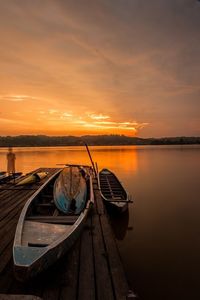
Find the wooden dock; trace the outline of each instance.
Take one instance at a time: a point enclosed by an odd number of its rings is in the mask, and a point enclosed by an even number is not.
[[[96,178],[93,182],[95,201],[94,207],[88,219],[80,238],[79,238],[74,246],[67,254],[48,270],[29,282],[25,284],[16,281],[13,275],[13,270],[12,249],[16,226],[21,211],[28,198],[58,169],[47,169],[42,168],[36,171],[48,171],[48,176],[40,182],[33,185],[29,188],[22,186],[17,187],[13,184],[4,184],[0,185],[0,281],[0,299],[46,299],[50,300],[65,299],[73,300],[77,299],[86,300],[95,299],[99,300],[130,299],[134,298],[134,294],[130,292],[112,230],[97,185]],[[12,295],[21,295],[19,296],[10,296]]]

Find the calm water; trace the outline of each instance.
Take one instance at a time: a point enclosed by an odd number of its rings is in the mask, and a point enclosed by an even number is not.
[[[129,212],[119,219],[113,217],[112,222],[127,275],[135,293],[142,299],[157,299],[161,300],[170,299],[199,299],[200,275],[200,158],[200,146],[141,146],[137,147],[131,146],[125,147],[91,147],[93,158],[98,162],[99,168],[107,167],[116,172],[120,179],[133,197],[135,203],[129,206]],[[50,148],[20,148],[14,149],[17,157],[16,166],[17,171],[27,172],[40,167],[54,167],[60,163],[89,163],[88,157],[83,147],[52,147]],[[0,171],[7,167],[5,157],[7,149],[0,149]]]

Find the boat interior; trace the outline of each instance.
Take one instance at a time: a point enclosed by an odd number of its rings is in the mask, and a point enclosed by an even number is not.
[[[53,179],[36,197],[32,202],[29,207],[26,214],[23,226],[22,239],[22,245],[26,246],[35,247],[45,247],[47,246],[56,240],[62,235],[66,233],[71,230],[72,226],[77,220],[79,217],[79,215],[75,215],[73,211],[70,211],[67,215],[58,210],[54,203],[53,198],[53,189],[56,178]],[[89,180],[87,180],[87,194],[88,200],[90,196],[90,187]]]
[[[127,195],[124,189],[116,177],[112,174],[100,174],[100,179],[99,177],[100,183],[101,191],[105,198],[109,200],[125,200],[127,199]]]

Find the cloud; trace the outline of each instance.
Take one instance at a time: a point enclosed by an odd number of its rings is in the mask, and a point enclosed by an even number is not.
[[[119,129],[124,130],[124,132],[131,130],[137,132],[150,124],[146,123],[132,122],[127,122],[103,121],[96,121],[98,122],[94,122],[92,125],[102,128],[107,129]]]
[[[199,2],[187,0],[154,0],[150,1],[136,0],[67,1],[61,0],[37,1],[0,1],[0,32],[1,36],[0,51],[0,87],[1,93],[0,100],[6,102],[2,112],[11,120],[15,109],[21,110],[25,118],[29,111],[36,111],[35,101],[37,101],[38,114],[48,120],[47,114],[51,114],[51,122],[57,122],[57,126],[63,122],[71,121],[84,115],[84,119],[75,121],[95,125],[94,121],[105,121],[115,122],[119,124],[95,124],[102,128],[107,126],[123,126],[129,128],[136,126],[139,133],[153,136],[165,134],[171,123],[170,135],[177,134],[194,134],[194,127],[185,126],[194,119],[194,112],[198,112],[200,108],[199,100],[200,92],[199,84],[200,62],[200,20],[199,15],[200,11]],[[128,120],[137,120],[138,124],[125,124]],[[72,122],[67,128],[79,126]],[[49,129],[43,123],[44,131]],[[35,112],[32,124],[37,116]],[[186,132],[180,128],[187,128]],[[90,115],[85,116],[89,110]]]
[[[54,109],[50,109],[48,112],[50,113],[48,114],[52,114],[50,115],[58,113],[58,110]]]
[[[33,97],[25,95],[0,95],[0,100],[7,101],[19,102],[23,101],[34,100],[39,100],[39,98],[35,97]]]
[[[100,120],[109,119],[110,117],[111,116],[100,114],[88,114],[89,117],[94,120]]]
[[[63,114],[62,112],[62,116],[68,118],[68,117],[72,117],[73,115],[73,114],[68,112],[64,112]]]
[[[16,120],[4,118],[0,118],[0,122],[3,124],[8,125],[27,125],[28,123],[28,122],[21,120]]]
[[[143,123],[135,121],[123,121],[125,120],[119,121],[115,120],[115,117],[111,116],[104,115],[103,113],[97,113],[95,112],[91,113],[87,113],[83,115],[80,115],[72,111],[68,112],[63,112],[58,109],[52,109],[49,111],[39,111],[40,115],[39,119],[40,121],[44,120],[47,125],[50,131],[53,127],[58,127],[57,132],[58,131],[62,132],[63,128],[67,127],[70,132],[75,130],[80,131],[84,133],[84,130],[92,129],[92,133],[102,131],[100,132],[114,133],[119,134],[117,133],[129,134],[134,134],[141,130],[149,124],[147,123]],[[108,118],[111,121],[107,121]]]

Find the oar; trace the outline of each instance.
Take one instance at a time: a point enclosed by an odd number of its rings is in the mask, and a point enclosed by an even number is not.
[[[89,149],[87,143],[83,141],[83,142],[85,146],[89,157],[94,171],[95,175],[96,178],[97,176],[97,172],[95,168],[94,162],[93,162],[91,154]]]

